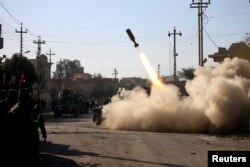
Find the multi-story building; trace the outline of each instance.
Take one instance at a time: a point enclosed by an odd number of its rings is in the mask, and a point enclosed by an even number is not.
[[[36,59],[29,59],[29,60],[33,65],[34,66],[36,71],[38,75],[38,82],[35,84],[33,89],[34,95],[35,96],[38,98],[44,99],[47,101],[51,101],[50,94],[50,87],[49,89],[51,78],[51,65],[54,63],[48,62],[47,56],[46,56],[42,54],[42,55],[36,57]]]

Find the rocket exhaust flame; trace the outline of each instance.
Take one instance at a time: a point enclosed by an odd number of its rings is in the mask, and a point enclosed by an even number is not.
[[[163,88],[163,84],[158,78],[158,76],[154,69],[150,63],[148,59],[144,53],[138,49],[140,52],[140,54],[139,55],[144,67],[146,70],[149,76],[149,77],[153,84],[160,88]],[[135,45],[133,46],[138,47],[140,46],[138,45],[140,44],[136,43],[135,38],[133,34],[130,29],[127,29],[126,31],[128,35],[131,40],[132,41],[133,41]]]
[[[113,129],[136,130],[150,131],[167,132],[194,133],[232,133],[236,132],[249,131],[250,109],[250,62],[236,58],[231,60],[227,59],[219,66],[214,69],[198,67],[195,72],[196,77],[192,80],[186,82],[186,89],[189,95],[181,100],[180,101],[178,88],[172,85],[162,85],[162,89],[156,88],[156,84],[152,86],[151,94],[148,96],[144,89],[136,88],[131,91],[122,91],[119,95],[123,97],[122,99],[118,96],[114,96],[111,103],[108,104],[103,107],[103,116],[105,120],[103,125],[107,128]],[[140,56],[144,57],[142,53]]]
[[[163,84],[159,79],[157,74],[152,66],[146,56],[142,51],[140,54],[141,55],[139,55],[144,67],[146,70],[152,83],[158,87],[161,88],[163,88]]]

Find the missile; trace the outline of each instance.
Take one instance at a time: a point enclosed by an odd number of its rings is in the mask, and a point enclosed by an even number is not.
[[[135,47],[138,47],[139,45],[140,44],[136,43],[135,38],[133,34],[130,29],[127,29],[126,31],[130,39],[134,44]]]

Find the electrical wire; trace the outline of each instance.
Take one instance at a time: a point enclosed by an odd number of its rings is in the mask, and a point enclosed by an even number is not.
[[[218,49],[219,47],[208,33],[204,27],[203,28],[203,29],[210,40]]]
[[[10,11],[6,8],[2,1],[0,1],[0,5],[12,19],[19,25],[21,24],[21,21],[20,21],[12,15]]]

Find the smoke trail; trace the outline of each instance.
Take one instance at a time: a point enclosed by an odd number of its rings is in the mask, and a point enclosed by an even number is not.
[[[204,68],[198,67],[195,72],[196,78],[187,82],[186,89],[190,96],[180,99],[178,88],[172,85],[166,85],[161,89],[157,87],[153,86],[149,97],[144,90],[140,88],[136,88],[131,91],[122,91],[121,93],[122,99],[115,95],[112,99],[112,102],[103,108],[104,126],[113,129],[136,130],[150,131],[169,132],[198,133],[227,133],[238,132],[248,130],[249,126],[250,112],[250,63],[242,59],[234,58],[233,60],[227,59],[219,66],[215,68]]]
[[[153,84],[154,85],[155,85],[160,88],[164,87],[163,86],[163,84],[159,79],[157,74],[152,66],[146,56],[142,51],[139,55],[143,65],[147,72],[150,79]]]

